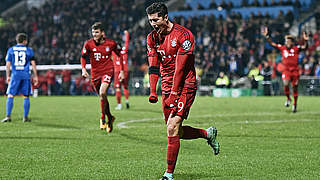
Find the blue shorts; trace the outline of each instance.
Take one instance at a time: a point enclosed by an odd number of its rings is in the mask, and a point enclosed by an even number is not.
[[[9,84],[8,87],[7,91],[7,95],[18,95],[23,94],[24,96],[28,96],[32,94],[31,91],[31,83],[30,79],[11,79]]]

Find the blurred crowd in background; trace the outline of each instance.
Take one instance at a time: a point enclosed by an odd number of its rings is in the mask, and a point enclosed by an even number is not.
[[[47,1],[41,8],[33,8],[22,13],[18,12],[9,18],[5,19],[8,23],[0,28],[0,65],[5,65],[5,56],[7,49],[15,44],[15,35],[19,32],[26,32],[29,36],[29,46],[35,50],[38,65],[53,65],[80,64],[81,49],[85,41],[90,38],[91,26],[95,21],[102,21],[105,25],[105,30],[107,37],[122,43],[123,30],[129,30],[130,40],[128,60],[129,68],[133,77],[146,77],[147,70],[146,43],[146,36],[152,30],[148,24],[144,27],[142,21],[147,24],[145,8],[151,1],[141,1],[111,0],[107,1],[99,0],[94,1],[86,0],[80,1],[62,0]],[[244,77],[248,77],[252,79],[258,79],[250,71],[258,69],[258,75],[267,78],[280,78],[276,67],[281,60],[280,53],[267,44],[262,34],[262,29],[266,26],[270,29],[273,40],[278,43],[283,43],[284,37],[288,33],[301,6],[300,0],[271,1],[275,4],[261,3],[255,0],[250,5],[247,0],[243,0],[243,7],[253,7],[283,5],[290,5],[295,7],[295,11],[290,11],[286,13],[280,12],[277,17],[273,17],[268,14],[253,14],[248,18],[242,17],[240,13],[229,13],[226,18],[213,16],[198,16],[186,18],[182,16],[174,17],[172,21],[182,25],[191,30],[195,36],[196,46],[195,52],[198,80],[201,85],[215,85],[221,71],[229,80],[226,87],[237,87],[236,81]],[[63,70],[63,71],[50,70],[45,72],[40,72],[40,84],[39,93],[47,95],[70,94],[77,95],[94,93],[88,80],[81,79],[80,71]],[[301,75],[314,76],[320,76],[320,30],[318,24],[316,33],[309,32],[310,39],[308,52],[302,53],[299,59],[301,71]],[[218,7],[228,10],[233,9],[233,3],[222,1],[221,4],[211,3],[209,8],[214,9]],[[0,72],[0,93],[3,93],[5,78],[4,72]],[[190,10],[193,9],[186,2],[180,10]],[[196,9],[206,9],[199,4]],[[264,73],[268,68],[272,73]]]

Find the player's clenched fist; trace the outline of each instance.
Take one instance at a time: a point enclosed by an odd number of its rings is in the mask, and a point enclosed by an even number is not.
[[[156,93],[151,93],[149,97],[149,102],[152,103],[157,103],[158,102],[158,98]]]
[[[86,78],[90,75],[88,73],[85,69],[82,69],[82,77]]]
[[[172,108],[176,106],[178,102],[178,100],[179,98],[177,94],[173,94],[171,93],[168,98],[168,99],[165,100],[165,105],[168,107]]]

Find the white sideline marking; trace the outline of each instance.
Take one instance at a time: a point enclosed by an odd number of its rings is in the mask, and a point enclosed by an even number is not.
[[[117,126],[119,129],[124,128],[129,128],[129,127],[125,125],[129,123],[141,122],[152,121],[162,119],[160,118],[145,118],[143,119],[135,120],[131,120],[123,122],[117,124]]]

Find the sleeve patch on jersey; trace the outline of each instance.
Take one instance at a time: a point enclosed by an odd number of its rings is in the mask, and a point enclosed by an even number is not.
[[[117,48],[120,52],[122,48],[119,44],[118,45],[117,43]]]
[[[149,54],[151,51],[151,49],[149,45],[147,43],[147,48]]]
[[[187,51],[191,49],[191,45],[192,45],[190,41],[189,40],[185,40],[182,44],[183,51],[184,50],[186,50]]]
[[[87,52],[86,48],[83,48],[83,53],[85,54]]]

